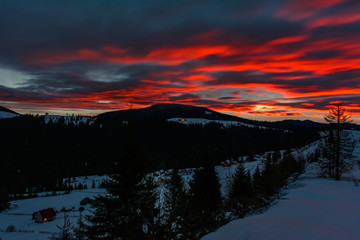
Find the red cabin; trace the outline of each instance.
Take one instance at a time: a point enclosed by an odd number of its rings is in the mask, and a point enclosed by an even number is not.
[[[33,218],[35,221],[36,222],[41,223],[49,221],[51,221],[56,218],[56,213],[54,209],[53,208],[50,208],[41,210],[38,211],[33,213]]]

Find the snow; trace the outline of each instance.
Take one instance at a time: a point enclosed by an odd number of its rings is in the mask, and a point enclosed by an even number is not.
[[[251,125],[252,124],[247,124],[240,122],[236,121],[220,120],[212,120],[200,118],[171,118],[166,121],[175,122],[188,125],[198,124],[207,125],[205,124],[215,123],[223,125],[225,127],[238,126],[255,127],[259,127],[263,129],[266,129],[266,127]]]
[[[19,116],[18,114],[10,113],[11,112],[0,111],[0,119],[9,118],[11,118]]]
[[[80,201],[86,197],[93,199],[96,196],[106,194],[105,189],[96,188],[92,189],[91,187],[93,179],[97,187],[105,177],[103,176],[90,176],[88,177],[79,177],[74,181],[88,184],[88,189],[80,190],[74,190],[69,194],[18,200],[11,202],[11,208],[0,213],[0,237],[2,240],[13,239],[24,239],[42,240],[49,239],[52,233],[57,233],[59,230],[57,226],[62,226],[64,222],[64,213],[59,212],[54,220],[50,222],[40,223],[35,223],[32,217],[32,213],[36,212],[36,211],[48,208],[53,208],[60,211],[64,206],[66,209],[74,207],[73,211],[67,213],[67,215],[70,219],[71,223],[75,224],[80,214],[78,210],[80,206]],[[14,225],[17,232],[6,232],[6,228],[10,225]],[[90,205],[86,205],[82,214],[85,215],[90,213]]]
[[[347,181],[336,181],[319,177],[315,162],[307,166],[306,173],[300,176],[299,180],[282,192],[282,198],[278,201],[264,213],[233,221],[202,238],[204,240],[232,240],[245,239],[249,240],[274,239],[305,239],[309,240],[314,239],[345,239],[349,240],[360,239],[360,190],[353,178],[360,179],[360,170],[358,166],[344,176]],[[40,224],[34,222],[30,216],[33,212],[50,207],[59,210],[64,207],[74,207],[74,211],[67,213],[72,223],[76,223],[79,216],[80,201],[86,197],[93,198],[99,194],[106,194],[105,189],[91,188],[93,180],[97,188],[106,176],[85,176],[70,180],[73,186],[78,183],[86,184],[88,189],[74,191],[67,195],[61,195],[13,201],[10,209],[0,213],[0,236],[1,240],[14,239],[23,239],[46,240],[53,233],[58,232],[57,226],[62,226],[65,217],[61,212],[53,222],[47,222]],[[215,169],[220,179],[222,195],[226,194],[228,185],[239,163],[233,161],[230,167],[216,166]],[[162,170],[149,174],[157,182],[160,195],[160,202],[164,200],[163,196],[166,190],[166,182],[171,176],[171,170]],[[306,158],[313,154],[321,141],[316,142],[292,151],[294,155]],[[255,161],[244,163],[244,168],[254,174],[256,167],[263,167],[263,156],[255,155]],[[194,175],[195,168],[179,169],[187,189]],[[354,154],[354,159],[360,160],[360,131],[352,131],[353,138],[356,142]],[[9,233],[4,231],[10,225],[14,225],[19,232]],[[84,214],[90,213],[90,206],[86,204]],[[158,181],[159,176],[165,181]]]
[[[360,218],[359,214],[360,210],[360,189],[355,187],[353,183],[349,182],[315,178],[307,178],[293,184],[287,195],[265,213],[233,221],[222,227],[217,231],[202,238],[202,240],[240,240],[245,239],[250,240],[287,239],[298,240],[325,239],[329,240],[334,239],[360,239]]]
[[[360,189],[358,185],[360,177],[360,168],[357,166],[348,173],[344,174],[343,181],[337,181],[317,177],[319,172],[316,163],[308,164],[305,174],[301,175],[299,180],[289,186],[287,190],[282,193],[282,198],[267,211],[262,214],[256,215],[233,221],[221,227],[215,232],[209,234],[203,237],[202,240],[262,240],[275,239],[280,240],[285,239],[300,240],[305,239],[309,240],[328,239],[326,240],[339,239],[356,240],[360,239],[360,218],[359,214],[360,210]],[[308,157],[312,152],[313,154],[321,141],[317,141],[300,149],[293,150],[294,155]],[[360,131],[352,131],[352,135],[355,142],[355,150],[353,156],[353,160],[360,160],[360,144],[359,139],[360,135]]]
[[[44,118],[45,123],[49,123],[51,121],[55,123],[59,122],[60,120],[64,120],[64,122],[67,126],[70,123],[72,123],[76,125],[79,125],[80,123],[85,124],[88,120],[90,124],[92,124],[94,123],[94,119],[90,117],[86,116],[71,116],[53,115],[45,115],[45,120]]]

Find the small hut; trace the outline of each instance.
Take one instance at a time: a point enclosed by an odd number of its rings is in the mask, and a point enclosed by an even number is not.
[[[35,221],[35,222],[39,223],[48,222],[46,221],[51,221],[56,218],[56,213],[54,209],[53,208],[49,208],[47,209],[40,210],[38,211],[33,213],[32,216]]]

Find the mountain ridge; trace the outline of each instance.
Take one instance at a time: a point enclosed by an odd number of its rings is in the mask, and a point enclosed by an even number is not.
[[[117,120],[126,121],[130,119],[139,120],[166,120],[172,118],[202,118],[210,120],[222,120],[235,121],[257,125],[258,121],[246,119],[240,117],[224,114],[210,109],[205,107],[200,107],[188,105],[178,104],[170,104],[160,103],[144,108],[113,111],[98,114],[96,118],[101,120],[108,119],[113,119]]]
[[[14,111],[4,107],[0,106],[0,111],[14,114],[20,115],[20,114]]]

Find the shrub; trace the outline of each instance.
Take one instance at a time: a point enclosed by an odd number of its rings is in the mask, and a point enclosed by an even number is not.
[[[6,232],[15,232],[16,230],[15,226],[13,225],[9,225],[8,227],[7,225]]]

